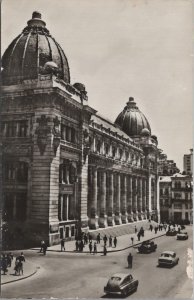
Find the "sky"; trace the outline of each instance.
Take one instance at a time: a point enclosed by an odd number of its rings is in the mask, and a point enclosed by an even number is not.
[[[181,171],[183,170],[183,155],[189,153],[192,146],[192,101],[193,92],[192,88],[193,78],[192,70],[193,50],[193,15],[192,0],[60,0],[2,0],[2,7],[1,33],[2,43],[1,48],[2,54],[11,42],[23,29],[35,10],[40,12],[51,34],[62,47],[68,59],[70,69],[71,83],[80,82],[84,84],[88,93],[88,104],[95,109],[104,117],[114,122],[117,116],[123,109],[129,97],[133,96],[138,107],[144,113],[150,124],[152,133],[158,137],[159,147],[168,157],[176,162]]]

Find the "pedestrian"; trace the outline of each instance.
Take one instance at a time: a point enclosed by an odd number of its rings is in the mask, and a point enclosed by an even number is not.
[[[97,254],[97,245],[95,241],[94,244],[93,253],[94,255]]]
[[[135,229],[135,233],[137,233],[137,228],[135,224],[135,228],[133,229]]]
[[[117,239],[115,235],[114,239],[113,243],[114,241],[114,246],[116,249],[117,243]]]
[[[97,243],[100,244],[101,236],[100,238],[100,233],[99,232],[97,236],[96,240],[97,238]]]
[[[7,264],[7,259],[4,253],[2,256],[1,262],[1,266],[3,273],[3,275],[6,275],[7,270],[8,272],[7,267],[8,267]]]
[[[46,255],[47,247],[46,243],[44,243],[43,248],[43,255]]]
[[[80,252],[83,252],[84,244],[82,239],[80,242]]]
[[[88,244],[88,237],[86,233],[84,235],[84,245]]]
[[[103,253],[104,251],[104,256],[108,255],[107,254],[107,249],[105,244],[104,243],[104,248]]]
[[[11,267],[12,262],[13,258],[13,256],[11,252],[10,251],[7,255],[7,267]]]
[[[150,224],[150,229],[152,233],[153,228],[152,224]]]
[[[157,227],[154,228],[155,234],[157,233]]]
[[[61,239],[61,252],[64,251],[65,251],[65,240],[63,239]]]
[[[92,235],[90,234],[88,235],[89,241],[89,242],[92,241]]]
[[[89,249],[91,255],[92,252],[92,241],[90,241],[89,244]]]
[[[78,240],[76,240],[75,245],[76,251],[80,250],[79,249],[79,245]]]
[[[128,264],[128,268],[132,268],[132,265],[133,257],[131,253],[130,252],[127,258]]]
[[[107,242],[107,238],[106,233],[104,237],[103,238],[104,244],[105,246]]]
[[[17,257],[16,258],[15,268],[16,274],[19,274],[19,276],[21,272],[23,276],[23,262],[25,262],[25,257],[22,251],[21,254]],[[43,250],[44,252],[44,249]]]
[[[140,241],[140,236],[141,236],[140,232],[138,232],[137,237],[138,237],[138,241]]]
[[[112,236],[110,236],[109,239],[109,247],[112,247]]]
[[[132,244],[133,246],[134,239],[132,236],[131,239]]]
[[[43,248],[45,243],[43,239],[40,244],[41,248],[40,247],[40,252],[43,252]]]

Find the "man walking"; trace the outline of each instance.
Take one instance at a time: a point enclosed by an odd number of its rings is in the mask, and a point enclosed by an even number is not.
[[[89,249],[91,255],[92,252],[92,241],[90,241],[89,244]]]
[[[112,236],[110,236],[109,239],[109,247],[112,247]]]
[[[114,246],[116,249],[117,243],[117,239],[115,235],[114,240]]]
[[[133,257],[131,253],[130,252],[127,258],[128,264],[128,268],[132,268],[132,265]]]
[[[64,251],[65,251],[65,240],[63,239],[61,239],[61,252]]]

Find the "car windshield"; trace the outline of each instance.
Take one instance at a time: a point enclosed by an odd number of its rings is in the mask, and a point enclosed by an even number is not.
[[[160,255],[163,257],[171,257],[171,255],[167,253],[164,253]]]
[[[111,280],[114,281],[120,281],[122,279],[119,277],[111,277]]]

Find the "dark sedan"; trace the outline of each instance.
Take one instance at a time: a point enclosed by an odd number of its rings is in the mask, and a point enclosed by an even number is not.
[[[107,294],[121,295],[121,296],[125,297],[130,293],[137,290],[138,284],[139,283],[137,279],[136,281],[131,274],[122,273],[118,273],[113,275],[112,275],[107,284],[104,288],[104,292]]]
[[[150,253],[156,251],[157,247],[157,243],[156,245],[153,241],[148,241],[150,240],[146,241],[142,242],[142,243],[138,248],[139,253]]]

